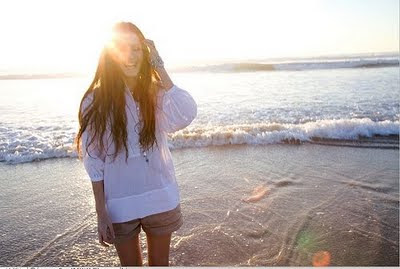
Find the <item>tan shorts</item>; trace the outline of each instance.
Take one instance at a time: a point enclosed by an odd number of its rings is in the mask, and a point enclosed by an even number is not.
[[[180,203],[176,208],[169,211],[163,212],[132,220],[127,222],[119,223],[112,223],[113,227],[115,236],[114,243],[119,243],[132,238],[136,237],[141,231],[141,226],[145,232],[150,234],[159,235],[171,233],[179,229],[183,225],[183,221],[181,212]]]

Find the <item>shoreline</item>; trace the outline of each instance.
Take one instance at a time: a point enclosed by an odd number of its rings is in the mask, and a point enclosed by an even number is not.
[[[178,147],[170,149],[170,151],[185,149],[203,149],[217,147],[243,146],[256,147],[260,147],[278,145],[316,145],[327,146],[346,147],[380,149],[388,149],[399,150],[400,140],[400,136],[396,134],[384,135],[376,134],[371,137],[365,136],[361,136],[357,139],[350,139],[318,137],[316,136],[310,137],[310,141],[303,141],[297,138],[289,138],[283,139],[279,142],[275,143],[259,144],[243,143],[231,144],[233,143],[226,144],[204,145],[188,147]],[[11,165],[16,165],[26,163],[35,163],[53,159],[62,159],[66,158],[77,159],[77,156],[71,156],[72,153],[66,153],[69,155],[65,156],[43,157],[35,159],[29,161],[13,162],[0,161],[0,164]]]
[[[184,221],[183,227],[172,235],[170,256],[171,266],[295,266],[312,266],[315,255],[329,255],[331,266],[398,265],[399,191],[399,157],[397,149],[334,147],[323,147],[313,144],[291,145],[274,144],[265,146],[239,145],[229,145],[200,148],[175,149],[171,151],[181,194],[181,204]],[[0,265],[9,266],[120,266],[114,247],[106,249],[97,242],[97,230],[93,196],[89,180],[80,161],[75,158],[58,158],[42,161],[12,165],[0,164],[2,190],[0,194],[6,205],[0,209],[2,242],[8,246],[0,249]],[[147,256],[145,236],[142,231],[141,238],[144,260]]]

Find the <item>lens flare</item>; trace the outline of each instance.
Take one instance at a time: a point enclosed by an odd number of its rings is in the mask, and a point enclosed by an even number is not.
[[[249,202],[256,202],[262,199],[267,193],[268,189],[266,186],[262,185],[259,186],[255,188],[254,189],[252,193],[249,197],[242,199],[242,201]]]
[[[327,251],[318,251],[313,255],[312,262],[313,266],[329,266],[330,264],[331,256],[329,252]]]

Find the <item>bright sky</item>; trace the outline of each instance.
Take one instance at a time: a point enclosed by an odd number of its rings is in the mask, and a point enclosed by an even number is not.
[[[208,62],[213,60],[282,57],[298,56],[298,57],[351,53],[399,51],[399,0],[393,0],[226,0],[204,0],[194,1],[174,0],[86,1],[36,1],[4,0],[0,2],[0,33],[2,34],[0,46],[0,71],[17,69],[36,70],[72,70],[93,72],[93,67],[97,62],[100,49],[113,23],[123,20],[135,23],[144,33],[146,37],[153,40],[167,67]]]

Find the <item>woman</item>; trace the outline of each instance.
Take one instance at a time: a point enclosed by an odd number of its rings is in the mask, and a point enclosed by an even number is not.
[[[142,265],[142,254],[139,242],[139,234],[142,228],[146,233],[149,265],[169,265],[169,251],[171,234],[182,226],[183,222],[180,210],[180,197],[171,155],[167,145],[167,134],[184,128],[192,122],[197,114],[197,104],[189,93],[173,84],[152,41],[146,39],[140,30],[132,23],[122,22],[116,24],[113,29],[113,39],[102,50],[95,77],[82,99],[79,112],[80,129],[75,140],[76,146],[92,184],[96,205],[99,241],[103,245],[114,244],[122,266]]]

